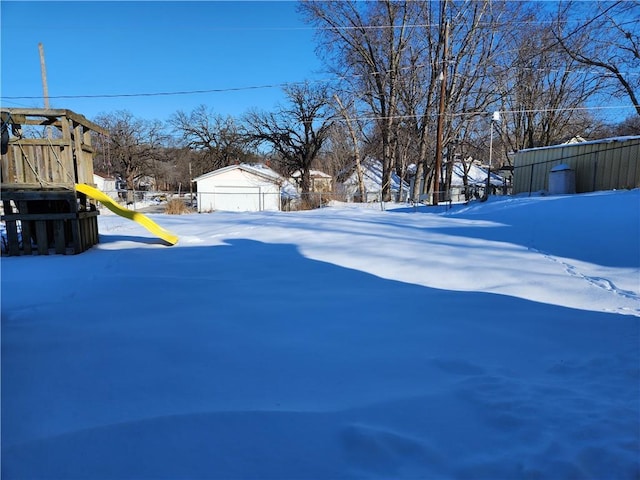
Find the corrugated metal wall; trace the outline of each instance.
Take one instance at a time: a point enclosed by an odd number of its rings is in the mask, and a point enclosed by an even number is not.
[[[513,194],[536,192],[549,189],[549,174],[554,165],[567,164],[575,173],[576,192],[581,193],[604,190],[640,188],[640,136],[606,139],[595,141],[524,150],[517,153],[514,160]]]

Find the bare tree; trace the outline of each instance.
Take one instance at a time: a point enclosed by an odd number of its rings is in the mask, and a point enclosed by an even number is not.
[[[585,108],[589,98],[601,89],[601,80],[596,76],[584,73],[577,61],[566,55],[548,28],[550,19],[541,15],[536,11],[529,11],[521,19],[521,26],[517,33],[506,35],[503,40],[510,48],[502,57],[494,78],[501,94],[500,107],[504,121],[502,139],[507,150],[512,151],[557,143],[588,129],[594,120]]]
[[[336,70],[370,107],[373,118],[379,132],[382,146],[382,199],[388,201],[391,197],[391,173],[395,165],[398,92],[402,66],[402,57],[414,30],[409,27],[409,16],[413,10],[414,2],[385,0],[376,2],[358,2],[354,0],[342,1],[304,1],[300,7],[309,22],[317,27],[322,47]]]
[[[558,43],[570,58],[586,67],[598,70],[608,82],[614,95],[625,96],[630,100],[638,115],[640,115],[640,32],[640,0],[581,2],[571,1],[560,2],[556,24],[553,29],[553,33]],[[588,7],[588,15],[582,10]]]
[[[471,139],[474,133],[475,119],[482,117],[497,97],[492,77],[495,64],[506,48],[501,41],[501,24],[504,17],[517,13],[518,5],[508,5],[503,2],[481,2],[469,0],[445,0],[439,3],[429,2],[415,2],[420,34],[412,38],[406,58],[401,87],[400,115],[409,132],[413,132],[414,142],[418,147],[416,157],[417,162],[416,179],[411,196],[416,199],[430,189],[442,190],[441,179],[446,184],[451,175],[451,162],[447,166],[447,171],[442,174],[436,167],[437,160],[446,154],[449,159],[453,158],[453,145],[461,146]],[[433,185],[437,177],[439,185]]]
[[[359,132],[362,130],[358,126],[358,120],[353,118],[355,116],[351,113],[351,109],[353,102],[349,105],[345,106],[338,95],[336,93],[334,96],[339,112],[343,119],[351,141],[352,147],[353,157],[355,165],[356,174],[358,185],[359,198],[363,201],[366,197],[366,191],[364,183],[364,176],[361,161],[361,145]]]
[[[105,140],[109,144],[103,151],[109,151],[111,167],[115,173],[119,173],[127,183],[127,187],[131,189],[135,188],[136,181],[143,176],[152,174],[152,160],[159,157],[159,151],[166,140],[166,135],[164,134],[162,122],[158,121],[149,121],[137,118],[127,111],[118,111],[114,113],[101,115],[94,122],[109,131],[109,137]]]
[[[286,175],[290,175],[296,171],[300,170],[300,188],[303,195],[308,195],[310,188],[310,170],[313,162],[318,156],[331,128],[332,119],[328,112],[329,101],[329,92],[326,86],[314,87],[306,83],[291,86],[284,89],[288,100],[288,106],[279,108],[276,112],[250,112],[245,118],[249,131],[249,135],[257,145],[268,145],[278,157],[281,168]]]
[[[203,174],[238,162],[245,161],[250,154],[245,130],[230,116],[224,117],[215,113],[204,105],[201,105],[188,114],[180,110],[172,116],[169,123],[180,136],[183,145],[199,153],[194,161],[194,169],[197,174]]]
[[[412,198],[425,193],[434,178],[436,160],[459,133],[470,115],[481,115],[489,104],[496,100],[488,73],[494,59],[500,52],[496,22],[505,5],[494,6],[492,2],[467,0],[434,2],[408,2],[387,0],[378,2],[303,2],[302,10],[312,24],[318,26],[322,49],[335,71],[342,76],[351,92],[365,101],[375,125],[371,130],[380,141],[383,166],[383,199],[390,199],[390,175],[394,169],[402,177],[412,156],[415,160],[419,181],[415,182]]]
[[[326,141],[323,147],[323,151],[314,164],[314,167],[319,169],[335,178],[339,177],[341,174],[352,167],[354,156],[352,139],[346,127],[343,122],[335,121],[330,130]]]
[[[186,147],[181,147],[171,146],[158,151],[158,157],[152,161],[152,174],[156,180],[156,183],[159,190],[172,191],[185,191],[190,190],[190,182],[192,178],[190,170],[190,165],[194,160],[198,153]]]
[[[421,34],[410,43],[404,60],[399,92],[400,130],[405,133],[402,137],[412,142],[415,147],[414,156],[416,167],[414,186],[410,196],[415,199],[427,190],[427,182],[422,180],[432,171],[435,155],[435,139],[437,120],[439,81],[443,65],[442,50],[444,38],[444,23],[439,24],[438,10],[432,2],[415,2],[419,8],[416,12],[414,23],[421,24]],[[441,2],[441,8],[445,9],[445,3]]]
[[[383,161],[383,191],[388,187],[392,169],[401,176],[412,159],[417,165],[417,178],[411,196],[417,198],[431,190],[442,190],[441,179],[447,183],[452,173],[453,159],[483,158],[494,142],[501,148],[495,152],[500,164],[509,162],[508,152],[531,146],[547,145],[593,129],[597,122],[584,106],[601,90],[601,78],[586,74],[577,59],[569,56],[549,29],[553,15],[546,9],[526,2],[459,0],[415,2],[384,0],[373,2],[308,0],[302,2],[301,10],[309,22],[318,28],[319,49],[334,72],[340,77],[349,97],[367,105],[368,111],[357,114],[371,120],[367,130],[371,147],[380,146],[377,157]],[[492,113],[500,109],[504,121],[495,140],[491,143]],[[628,52],[636,52],[637,38],[627,29],[624,34],[629,43]],[[566,45],[581,45],[577,35],[568,35]],[[442,157],[449,158],[445,172],[441,172]],[[385,191],[383,199],[389,199],[390,191]],[[617,23],[619,32],[624,24]]]

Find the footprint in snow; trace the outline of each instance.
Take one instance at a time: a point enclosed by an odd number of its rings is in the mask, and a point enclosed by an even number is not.
[[[529,248],[529,250],[542,255],[547,259],[563,266],[569,275],[582,279],[594,286],[617,295],[630,299],[640,301],[640,296],[634,292],[618,288],[611,280],[603,277],[594,277],[585,275],[578,271],[577,267],[541,251],[534,248]]]

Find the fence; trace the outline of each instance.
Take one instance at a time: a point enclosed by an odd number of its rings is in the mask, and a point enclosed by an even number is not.
[[[276,192],[225,191],[207,192],[173,192],[129,190],[104,190],[104,192],[125,207],[134,210],[141,210],[159,213],[163,212],[169,200],[179,199],[183,201],[185,206],[201,213],[220,211],[298,211],[324,207],[332,202],[382,204],[382,196],[380,191],[368,191],[366,202],[360,202],[358,196],[344,192],[310,192],[306,194],[289,195]],[[470,186],[464,187],[453,187],[449,190],[440,192],[439,203],[458,204],[485,197],[485,186]],[[393,192],[392,202],[400,203],[433,205],[433,193],[422,195],[417,200],[411,200],[405,191],[402,199],[398,198],[397,192]],[[511,193],[511,185],[497,186],[492,185],[489,194],[494,195],[507,195]],[[219,202],[213,205],[203,203],[202,199],[214,193]]]

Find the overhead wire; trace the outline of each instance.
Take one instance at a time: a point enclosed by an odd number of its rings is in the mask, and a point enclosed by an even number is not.
[[[418,23],[414,24],[404,24],[392,25],[388,24],[376,25],[367,25],[305,26],[296,27],[288,26],[267,26],[263,27],[259,26],[206,26],[203,30],[210,31],[236,31],[240,32],[249,31],[277,31],[340,30],[367,30],[411,28],[440,28],[440,23]],[[523,20],[519,21],[489,22],[479,22],[474,25],[477,27],[498,27],[528,25],[545,25],[556,23],[556,20]],[[88,26],[86,27],[74,25],[74,30],[80,30],[85,29],[94,31],[100,26]],[[14,23],[15,24],[4,26],[5,29],[18,30],[25,28],[24,26]],[[178,30],[182,28],[193,30],[193,25],[172,25],[172,30]],[[578,19],[563,20],[562,24],[582,22]],[[120,27],[116,26],[115,29],[128,29],[131,27],[125,26]],[[49,28],[59,30],[61,26],[57,25]],[[109,25],[109,30],[111,31],[115,28]],[[44,26],[41,28],[45,29],[48,27]]]
[[[286,82],[257,85],[204,89],[183,90],[156,92],[119,93],[109,94],[82,94],[48,95],[48,99],[77,99],[118,98],[172,96],[224,93],[275,88],[282,88],[313,83],[328,83],[351,78],[359,78],[369,75],[385,75],[391,73],[390,69],[385,71],[377,71],[360,74],[338,75],[334,78],[311,79],[302,81]],[[602,74],[598,71],[589,69],[580,69],[550,68],[518,67],[518,70],[523,70],[535,72],[555,73],[596,74]],[[0,95],[0,100],[42,100],[44,95]],[[406,70],[420,68],[428,68],[429,64],[419,64],[403,67],[399,70]],[[620,72],[626,76],[639,76],[640,72]],[[497,74],[510,68],[506,66],[498,69]],[[603,74],[608,77],[613,74]]]
[[[327,83],[354,78],[364,77],[366,74],[351,74],[349,75],[339,75],[334,78],[328,78],[291,82],[272,83],[260,85],[236,86],[232,87],[152,92],[119,93],[107,94],[84,94],[48,95],[49,99],[96,99],[174,96],[237,92],[276,88],[282,88],[311,83]],[[438,24],[427,23],[405,25],[374,25],[352,26],[341,26],[277,27],[246,27],[252,30],[323,30],[362,29],[409,28],[425,28],[438,27]],[[520,70],[540,71],[550,73],[601,74],[589,69],[578,69],[527,67],[519,67]],[[488,26],[505,25],[540,25],[554,23],[554,20],[530,20],[515,22],[486,22],[482,25]],[[0,99],[5,102],[20,104],[14,100],[43,100],[43,95],[21,96],[10,96],[0,95]],[[580,107],[567,108],[558,110],[593,110],[631,108],[635,106],[620,105],[622,106]],[[402,70],[418,68],[428,68],[430,64],[419,64],[403,67]],[[384,75],[390,71],[367,72],[367,75]],[[627,76],[633,76],[640,75],[640,72],[622,72]],[[455,115],[478,115],[485,112],[454,114]],[[225,30],[239,30],[247,28],[229,27],[224,27]],[[535,112],[549,111],[554,109],[540,109]],[[567,23],[580,21],[576,19],[564,21]],[[407,116],[398,116],[397,118],[407,118]],[[505,66],[501,68],[505,70],[509,68]],[[366,117],[370,118],[382,118],[380,117]]]
[[[134,97],[149,97],[190,95],[235,92],[286,87],[306,83],[329,83],[336,79],[317,79],[294,82],[284,82],[259,85],[239,86],[220,88],[182,90],[154,92],[146,92],[124,93],[49,95],[48,98],[55,99],[127,98]],[[421,24],[395,25],[332,26],[286,27],[224,27],[225,30],[240,30],[244,29],[259,30],[334,30],[404,28],[427,28],[438,27],[440,24],[425,23]],[[547,24],[554,23],[554,20],[528,20],[516,22],[485,22],[478,25],[485,26]],[[573,69],[569,70],[558,67],[557,69],[528,67],[520,67],[521,69],[535,71],[595,74],[600,72],[591,71],[586,69]],[[40,100],[45,97],[39,95],[0,95],[1,100]],[[428,68],[429,64],[419,64],[403,67],[403,70],[413,68]],[[355,78],[362,77],[364,74],[339,75],[339,81],[349,77]],[[640,72],[622,72],[623,75],[630,76],[640,75]],[[372,75],[389,73],[389,71],[366,72]],[[565,22],[579,22],[575,20],[565,20]],[[510,67],[502,66],[505,71]],[[500,52],[504,54],[509,50]]]

